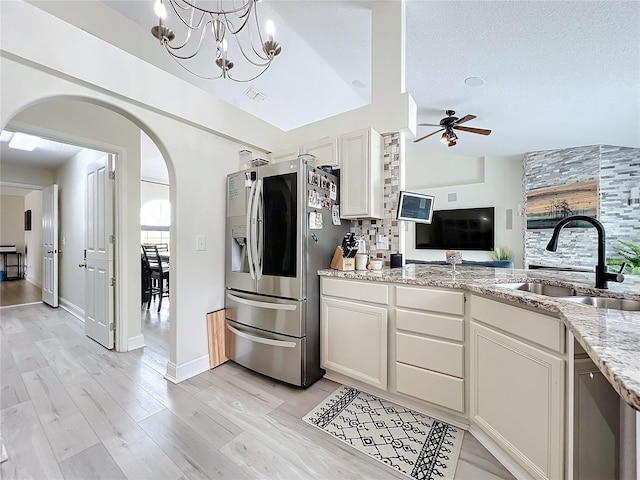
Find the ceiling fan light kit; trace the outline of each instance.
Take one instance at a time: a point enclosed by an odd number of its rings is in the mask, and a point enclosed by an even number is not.
[[[446,117],[441,120],[439,124],[432,124],[422,123],[418,126],[426,126],[443,127],[434,132],[418,138],[414,140],[414,143],[419,142],[431,136],[441,132],[444,132],[441,137],[441,141],[450,147],[456,145],[456,141],[458,138],[454,131],[455,130],[464,131],[484,135],[489,135],[492,130],[461,126],[459,124],[478,118],[474,115],[466,115],[461,118],[455,117],[455,111],[451,110],[446,110]]]
[[[257,12],[257,4],[261,0],[244,0],[240,1],[216,0],[217,9],[208,8],[194,0],[166,0],[186,31],[186,35],[183,41],[175,44],[176,35],[172,29],[165,24],[167,9],[164,0],[156,0],[154,10],[158,18],[158,24],[151,28],[152,34],[179,65],[190,73],[202,79],[210,79],[227,78],[237,82],[249,82],[261,76],[269,67],[274,58],[281,53],[281,46],[274,38],[274,26],[270,19],[265,25],[266,40],[263,39]],[[212,37],[215,49],[215,57],[214,62],[220,70],[218,74],[210,75],[201,75],[187,65],[200,51],[209,33]],[[236,40],[237,50],[254,72],[242,79],[231,74],[235,64],[228,56],[227,36]],[[227,3],[227,9],[223,8],[223,3]]]

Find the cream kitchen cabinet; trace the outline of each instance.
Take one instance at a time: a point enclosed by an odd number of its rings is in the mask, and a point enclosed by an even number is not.
[[[317,166],[330,166],[334,169],[340,169],[340,164],[338,150],[338,140],[334,137],[324,139],[303,145],[300,149],[301,153],[306,153],[314,155],[316,157],[315,164]]]
[[[322,277],[321,282],[321,317],[320,321],[321,357],[321,366],[326,369],[355,379],[383,390],[387,390],[387,316],[388,286],[380,283],[356,282]]]
[[[289,149],[276,152],[272,152],[269,157],[270,159],[270,163],[275,163],[296,160],[301,152],[299,147],[293,147]]]
[[[397,392],[455,411],[459,414],[465,412],[465,359],[464,292],[455,290],[419,287],[397,286],[395,317],[396,322],[395,339],[395,350],[396,388]]]
[[[383,204],[384,184],[382,146],[383,141],[381,136],[374,129],[359,130],[339,137],[339,146],[341,170],[340,189],[341,206],[340,204],[341,217],[346,219],[369,218],[383,218]]]
[[[559,319],[473,295],[471,299],[470,346],[470,420],[472,428],[477,427],[494,441],[536,479],[558,479],[564,477],[565,417],[565,387],[564,326]]]

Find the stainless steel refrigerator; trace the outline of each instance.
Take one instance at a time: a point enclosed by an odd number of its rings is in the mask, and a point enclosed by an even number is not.
[[[319,269],[328,268],[335,249],[349,230],[348,224],[334,225],[332,218],[337,217],[339,185],[337,177],[299,159],[291,162],[276,163],[234,173],[227,177],[226,272],[226,313],[225,336],[227,356],[235,362],[255,371],[296,386],[309,386],[324,374],[320,366],[319,325]]]

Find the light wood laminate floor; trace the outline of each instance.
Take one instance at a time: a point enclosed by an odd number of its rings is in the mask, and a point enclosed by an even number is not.
[[[0,307],[24,304],[29,303],[38,302],[42,300],[42,292],[40,288],[26,280],[17,280],[7,281],[5,280],[0,283]]]
[[[97,478],[118,479],[299,478],[320,479],[407,478],[303,422],[301,418],[340,385],[324,379],[304,390],[293,388],[254,373],[230,362],[176,385],[166,381],[155,363],[160,350],[145,353],[143,349],[127,353],[108,351],[83,335],[83,323],[64,310],[37,304],[3,309],[0,313],[1,433],[9,458],[0,466],[2,479],[49,478],[82,479]],[[513,478],[470,434],[465,435],[455,479]],[[152,340],[152,327],[165,328],[150,315],[144,334]]]

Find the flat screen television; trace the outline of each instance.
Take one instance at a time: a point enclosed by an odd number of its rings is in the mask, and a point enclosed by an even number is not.
[[[431,223],[433,211],[434,197],[430,195],[403,191],[401,190],[398,203],[397,218],[399,220],[404,220],[427,224]]]
[[[482,208],[476,208],[434,211],[431,224],[415,224],[415,243],[416,249],[469,250],[493,251],[494,247],[494,207],[486,207]]]

